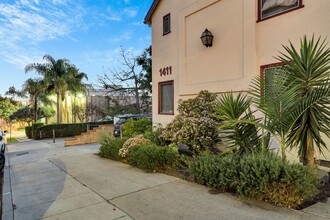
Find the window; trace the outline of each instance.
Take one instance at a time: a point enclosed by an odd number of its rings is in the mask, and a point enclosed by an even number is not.
[[[171,31],[171,24],[170,17],[170,13],[166,15],[163,17],[163,35],[169,34]]]
[[[173,115],[174,113],[174,82],[172,81],[168,81],[164,82],[160,82],[159,85],[159,95],[158,100],[159,110],[159,114],[168,114]]]
[[[283,0],[279,1],[269,0],[258,0],[258,21],[266,20],[266,19],[291,11],[298,9],[303,7],[302,2],[302,0]]]
[[[265,99],[265,101],[267,101],[267,97],[273,97],[273,95],[279,92],[281,92],[275,86],[280,84],[278,83],[285,83],[287,74],[286,73],[287,69],[285,68],[284,63],[280,62],[281,63],[277,63],[261,66],[260,69],[260,76],[263,80],[262,81],[262,87],[263,87],[261,92]]]

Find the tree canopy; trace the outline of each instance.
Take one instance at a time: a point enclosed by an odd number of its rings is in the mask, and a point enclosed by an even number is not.
[[[21,103],[20,103],[9,98],[4,97],[0,96],[0,118],[4,119],[6,122],[10,122],[10,116],[16,111],[20,108],[22,107]]]
[[[80,91],[81,92],[86,91],[86,87],[82,81],[84,78],[87,79],[87,74],[81,72],[67,59],[55,59],[50,55],[44,55],[43,60],[44,58],[45,63],[34,63],[28,64],[25,68],[25,73],[33,71],[41,75],[43,83],[46,85],[46,91],[55,93],[57,97],[57,124],[61,123],[61,108],[60,101],[64,99],[65,93],[69,90],[75,93]]]

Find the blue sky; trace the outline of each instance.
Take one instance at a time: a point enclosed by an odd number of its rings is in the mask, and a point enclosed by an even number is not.
[[[25,74],[24,69],[25,65],[36,62],[42,62],[43,55],[49,54],[56,59],[67,58],[83,72],[87,73],[89,78],[88,83],[97,83],[97,76],[103,74],[104,70],[119,67],[119,51],[121,46],[134,54],[138,55],[151,44],[151,29],[142,22],[153,0],[0,0],[0,94],[3,95],[13,84],[18,90],[26,79],[39,76],[32,72]]]

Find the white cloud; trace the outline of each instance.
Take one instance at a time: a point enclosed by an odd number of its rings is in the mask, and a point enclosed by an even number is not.
[[[112,63],[116,61],[116,57],[117,57],[120,51],[120,48],[115,48],[115,49],[103,51],[94,51],[86,53],[85,54],[84,56],[89,63],[93,63],[99,65],[103,65],[108,63]]]
[[[119,14],[111,13],[107,16],[108,21],[109,20],[114,21],[121,21],[122,18],[121,17]]]
[[[123,67],[122,64],[122,58],[120,55],[122,49],[124,49],[127,54],[128,52],[128,56],[130,56],[134,57],[139,54],[143,53],[143,49],[138,49],[133,47],[127,48],[118,47],[110,50],[99,51],[95,51],[89,52],[84,54],[84,58],[87,62],[85,63],[92,63],[97,67],[101,69],[102,66],[104,70],[105,69],[119,69]],[[100,73],[95,73],[98,75],[102,75],[102,72],[98,72]]]
[[[133,8],[125,8],[123,11],[124,14],[130,17],[135,17],[137,14],[137,9]]]
[[[16,0],[13,4],[4,3],[0,3],[0,59],[9,63],[21,65],[25,65],[31,61],[36,55],[40,56],[41,51],[37,50],[39,44],[47,40],[61,38],[65,36],[70,36],[71,32],[77,27],[80,26],[81,19],[85,12],[77,3],[77,1],[69,0],[54,0],[51,2],[44,2],[41,5],[39,0]],[[57,7],[60,3],[61,7]]]
[[[52,0],[53,4],[58,5],[64,5],[68,3],[70,1],[68,0],[53,0],[53,2]]]
[[[126,41],[131,39],[132,33],[131,31],[127,31],[123,32],[118,36],[114,38],[113,38],[109,41],[113,42],[117,42]]]
[[[131,23],[131,25],[137,26],[141,26],[146,25],[142,22],[139,21]]]
[[[123,17],[125,18],[130,17],[128,18],[133,18],[137,16],[138,11],[136,7],[128,7],[121,10],[115,10],[110,7],[108,7],[106,11],[107,11],[107,13],[106,17],[108,20],[115,21],[121,21]]]

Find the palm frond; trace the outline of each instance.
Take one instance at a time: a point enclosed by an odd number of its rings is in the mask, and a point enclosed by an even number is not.
[[[260,150],[260,137],[258,134],[258,130],[255,124],[256,121],[250,108],[251,102],[250,98],[240,92],[235,98],[232,92],[229,93],[222,94],[218,100],[217,106],[214,110],[216,114],[214,116],[222,121],[219,127],[219,131],[221,138],[223,144],[227,147],[227,151],[233,151],[241,154]]]

